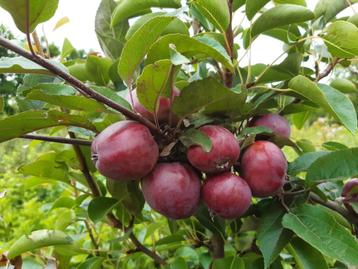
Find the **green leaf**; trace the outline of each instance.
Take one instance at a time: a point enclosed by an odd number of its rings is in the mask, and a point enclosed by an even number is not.
[[[75,126],[80,127],[91,130],[96,131],[96,128],[88,121],[86,117],[77,115],[71,115],[58,111],[33,111],[29,111],[23,112],[0,120],[0,142],[3,142],[12,139],[31,132],[42,129],[57,126]]]
[[[134,33],[132,37],[128,40],[124,47],[119,61],[118,70],[119,74],[123,80],[127,82],[132,79],[132,77],[135,71],[152,45],[157,39],[164,30],[167,25],[173,21],[175,17],[165,16],[158,16],[150,20],[138,30]]]
[[[60,214],[57,214],[57,218],[54,224],[54,228],[57,230],[59,230],[64,231],[67,227],[76,222],[76,216],[77,218],[75,211],[72,209],[63,209]]]
[[[94,257],[90,258],[85,261],[78,266],[77,269],[98,269],[102,268],[102,265],[105,259],[102,257]]]
[[[4,98],[5,97],[0,97],[0,113],[3,113],[5,105]]]
[[[212,269],[245,269],[245,265],[244,261],[240,258],[236,256],[232,257],[228,257],[214,260],[213,264],[212,265]]]
[[[344,150],[349,148],[345,145],[341,143],[333,141],[329,141],[322,144],[322,146],[323,148],[328,150],[331,151]]]
[[[183,258],[179,257],[180,258],[176,258],[172,263],[171,261],[170,269],[188,269],[188,266],[186,262]]]
[[[339,121],[349,130],[353,133],[357,130],[357,119],[356,112],[354,106],[350,100],[347,96],[329,86],[321,84],[318,85],[311,81],[307,78],[301,75],[292,79],[289,83],[289,88],[313,102],[319,105],[323,108]]]
[[[354,14],[350,17],[349,17],[347,21],[353,24],[358,27],[358,14],[356,13]]]
[[[190,129],[186,131],[185,131],[180,138],[179,138],[182,143],[188,148],[193,145],[197,145],[202,147],[204,151],[209,152],[210,152],[212,147],[212,143],[209,137],[199,130],[197,129]]]
[[[224,2],[221,0],[193,0],[192,3],[199,12],[203,15],[218,29],[223,33],[225,33],[229,26],[230,22],[230,15],[229,8],[226,2]]]
[[[324,255],[348,264],[354,265],[358,265],[358,242],[356,238],[352,235],[350,231],[337,222],[333,215],[329,214],[329,210],[324,210],[321,206],[304,204],[291,213],[286,214],[283,219],[283,226],[293,231],[298,236],[305,241],[318,250]]]
[[[168,91],[170,79],[172,73],[173,67],[172,63],[168,60],[162,60],[152,64],[146,66],[143,71],[141,75],[137,80],[137,88],[136,92],[139,100],[142,105],[150,112],[154,112],[156,108],[158,109],[157,103],[160,96],[165,96]]]
[[[252,19],[258,11],[259,11],[271,0],[257,0],[253,1],[251,0],[246,0],[246,15],[249,20],[253,20]]]
[[[72,239],[67,235],[61,231],[53,230],[39,230],[33,232],[29,235],[24,235],[20,238],[11,246],[7,255],[8,259],[12,259],[26,252],[34,250],[40,248],[49,246],[62,245],[67,245],[72,243]]]
[[[352,58],[358,55],[358,27],[353,24],[349,22],[343,21],[336,21],[331,24],[325,29],[323,37],[328,49],[332,56],[343,58]]]
[[[88,213],[89,217],[92,221],[96,223],[102,220],[119,202],[117,199],[105,197],[97,197],[99,198],[95,198],[89,203],[88,208]]]
[[[316,152],[309,152],[304,154],[300,156],[295,160],[293,162],[289,163],[288,170],[288,174],[294,176],[301,172],[307,171],[307,170],[315,161],[321,157],[326,155],[330,153],[328,152],[322,151],[318,151]]]
[[[0,73],[25,73],[40,74],[53,75],[51,72],[46,69],[27,59],[22,57],[14,57],[10,58],[2,57],[4,58],[0,58]]]
[[[328,266],[326,261],[323,255],[317,250],[307,243],[301,239],[297,237],[290,241],[290,244],[292,248],[292,253],[290,250],[290,253],[294,255],[293,256],[299,269],[328,269]]]
[[[309,167],[306,178],[311,181],[330,180],[352,177],[358,175],[358,147],[350,149],[335,151],[329,153],[319,158]]]
[[[74,96],[52,95],[51,93],[47,94],[45,91],[36,89],[30,92],[30,93],[26,95],[26,98],[32,100],[37,100],[69,109],[76,110],[92,112],[103,112],[107,109],[100,103],[92,99],[87,98],[83,96]]]
[[[241,131],[240,136],[252,135],[265,134],[271,134],[273,133],[272,129],[269,128],[264,126],[258,126],[254,127],[248,127],[244,129]]]
[[[207,37],[199,36],[195,38],[190,37],[186,35],[180,34],[172,34],[161,37],[156,43],[154,43],[147,55],[146,64],[150,64],[162,59],[170,59],[170,52],[169,48],[170,44],[173,44],[178,52],[189,58],[193,57],[199,60],[208,58],[212,58],[217,61],[223,64],[224,66],[233,71],[234,69],[233,65],[229,56],[224,48],[219,42],[214,39]]]
[[[113,13],[112,20],[112,26],[114,26],[122,21],[134,16],[152,7],[167,8],[181,8],[180,0],[123,0],[119,2]]]
[[[260,223],[257,232],[257,241],[259,248],[263,255],[265,268],[269,268],[270,264],[274,261],[282,250],[287,244],[290,240],[291,234],[289,231],[284,229],[281,223],[285,212],[281,205],[277,203],[273,203],[264,211],[260,219]]]
[[[211,77],[207,79],[193,82],[187,87],[182,90],[180,95],[175,100],[172,108],[174,113],[180,117],[184,117],[189,115],[200,111],[206,107],[217,102],[221,100],[225,100],[229,96],[231,96],[232,91],[221,84]]]
[[[355,84],[351,81],[347,79],[342,78],[338,78],[334,80],[330,83],[330,85],[331,87],[336,89],[343,93],[347,94],[352,93],[357,93],[358,91],[358,90]]]
[[[105,96],[113,101],[130,110],[132,109],[130,104],[122,97],[116,92],[111,89],[106,87],[92,86],[91,88],[96,91]]]
[[[111,59],[107,58],[103,58],[93,55],[89,55],[86,62],[86,67],[89,77],[90,75],[91,81],[94,81],[97,85],[104,86],[108,84],[110,80],[110,76],[109,75],[110,69],[113,63]]]
[[[72,208],[75,204],[75,200],[69,197],[65,196],[62,196],[59,198],[53,203],[52,208],[52,209],[61,208]]]
[[[155,17],[162,16],[166,14],[165,12],[158,12],[154,13],[149,13],[142,16],[137,20],[134,23],[130,28],[127,33],[125,39],[127,40],[131,38],[136,31],[150,20]],[[189,31],[188,28],[184,22],[177,18],[175,18],[165,29],[162,33],[162,35],[178,33],[182,34],[189,35]]]
[[[319,16],[324,16],[324,20],[327,22],[334,18],[338,13],[349,6],[349,2],[354,3],[358,1],[356,0],[350,0],[348,3],[347,0],[333,0],[335,1],[329,0],[320,0],[316,5],[314,12],[317,18],[321,17]]]
[[[58,160],[58,155],[53,152],[44,154],[34,161],[28,164],[23,165],[19,168],[19,172],[20,172],[26,175],[34,176],[42,178],[59,180],[60,181],[68,183],[70,181],[68,173],[68,169],[66,165]]]
[[[296,5],[284,4],[286,5],[279,5],[275,7],[270,9],[262,14],[254,23],[251,30],[251,36],[254,37],[264,32],[277,27],[291,24],[296,23],[303,22],[314,19],[314,13],[308,9],[304,7]]]
[[[71,43],[66,37],[65,40],[64,40],[61,52],[61,61],[62,61],[71,54],[74,50],[75,49]]]
[[[30,21],[29,30],[31,32],[33,32],[37,26],[37,25],[50,19],[55,13],[57,9],[59,0],[37,0],[30,2],[29,17],[29,23]],[[26,25],[27,25],[26,21],[27,15],[27,0],[0,0],[0,6],[9,12],[14,20],[16,25],[18,29],[24,33],[26,33],[27,29]]]
[[[111,27],[111,16],[117,5],[116,1],[110,0],[102,0],[100,5],[97,11],[95,21],[95,29],[98,40],[102,49],[107,57],[114,59],[118,59],[124,46],[125,36],[129,28],[129,24],[127,20],[125,20],[115,26]]]
[[[245,4],[246,0],[233,0],[233,10],[235,11]]]
[[[292,4],[306,6],[306,1],[304,0],[274,0],[274,3],[277,4]]]

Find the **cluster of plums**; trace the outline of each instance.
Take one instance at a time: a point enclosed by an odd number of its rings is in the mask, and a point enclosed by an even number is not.
[[[137,122],[131,121],[121,121],[108,127],[95,138],[92,145],[92,156],[99,172],[110,179],[124,181],[141,179],[141,187],[145,200],[154,210],[171,219],[184,219],[194,214],[201,198],[210,211],[223,218],[232,219],[244,214],[251,204],[252,196],[259,197],[265,197],[277,194],[281,190],[286,178],[287,162],[280,148],[268,141],[256,141],[246,149],[240,157],[240,146],[235,136],[228,130],[220,126],[212,125],[202,126],[199,130],[209,137],[212,143],[211,151],[207,152],[199,145],[194,145],[188,148],[187,153],[188,163],[175,162],[167,163],[158,163],[159,153],[158,145],[147,127]],[[290,136],[290,126],[284,118],[275,114],[268,114],[255,119],[250,126],[264,126],[272,129],[275,134],[286,137]],[[162,96],[159,101],[158,120],[167,122],[170,112],[170,99]],[[143,116],[152,120],[154,115],[143,108],[134,94],[132,98],[135,110]],[[233,166],[238,167],[239,162],[240,177],[235,173],[231,172]],[[204,174],[205,180],[203,184],[201,179]]]

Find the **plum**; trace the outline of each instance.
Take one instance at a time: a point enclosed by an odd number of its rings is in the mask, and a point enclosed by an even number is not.
[[[254,122],[250,125],[256,127],[261,126],[266,127],[272,130],[275,135],[282,137],[289,138],[291,134],[291,130],[289,122],[283,117],[277,114],[271,113],[259,117],[253,121]]]
[[[350,202],[357,203],[358,203],[358,179],[351,179],[350,181],[346,182],[343,188],[342,195],[345,199],[344,204],[347,209],[353,213],[355,213],[357,214],[350,204]]]
[[[232,219],[241,216],[246,212],[249,207],[251,203],[252,194],[250,189],[246,181],[230,172],[225,172],[220,174],[209,177],[206,181],[202,189],[202,195],[204,202],[211,211],[223,218],[228,219]]]
[[[187,152],[187,157],[190,163],[196,168],[201,171],[205,173],[211,174],[220,172],[227,171],[236,163],[239,158],[240,154],[240,146],[237,140],[233,134],[228,130],[220,126],[212,125],[207,125],[198,129],[203,133],[208,136],[212,143],[212,147],[210,152],[206,152],[201,146],[194,145],[189,148]]]
[[[132,103],[131,96],[132,94],[133,102],[133,109],[142,116],[148,119],[149,120],[154,121],[154,117],[153,113],[147,110],[139,101],[136,90],[133,90],[131,95],[129,92],[126,97],[126,99],[131,105]],[[161,122],[169,122],[170,112],[171,106],[171,102],[170,98],[162,96],[160,96],[159,99],[159,108],[157,113],[158,121]],[[173,92],[174,98],[180,95],[180,91],[176,88],[174,86]],[[173,122],[177,122],[178,118],[173,114],[172,113],[172,118]]]
[[[143,194],[146,201],[154,210],[171,219],[182,219],[190,217],[195,211],[198,205],[200,198],[200,193],[201,183],[198,176],[194,170],[188,165],[176,162],[174,163],[159,163],[150,174],[143,178],[141,185]]]
[[[287,169],[287,161],[281,149],[274,144],[268,141],[257,141],[248,148],[244,153],[241,162],[241,175],[249,185],[254,197],[265,197],[277,194],[285,182]]]
[[[101,174],[115,180],[139,180],[150,172],[154,167],[157,162],[159,154],[158,146],[147,127],[134,121],[122,121],[111,125],[101,132],[94,140],[92,144],[92,157],[96,167]]]

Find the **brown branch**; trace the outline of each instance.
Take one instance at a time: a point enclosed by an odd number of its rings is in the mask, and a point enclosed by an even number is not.
[[[38,52],[41,57],[45,57],[45,55],[42,47],[41,44],[39,37],[36,31],[35,30],[32,34],[32,37],[33,39]]]
[[[12,51],[45,68],[54,74],[60,77],[73,86],[82,94],[100,102],[117,111],[118,111],[128,118],[139,122],[146,126],[155,134],[162,136],[165,136],[160,129],[156,127],[153,123],[139,115],[129,110],[110,99],[104,96],[93,90],[79,80],[69,74],[61,68],[55,65],[48,60],[29,53],[20,47],[13,44],[6,39],[0,36],[0,46]]]
[[[224,253],[224,247],[225,243],[221,235],[219,234],[214,234],[211,239],[211,247],[212,255],[213,259],[217,259],[224,258],[225,254]]]
[[[80,165],[80,169],[83,174],[85,177],[87,183],[94,197],[100,197],[101,193],[95,181],[92,177],[89,170],[85,157],[79,145],[75,144],[74,143],[73,147]],[[74,133],[69,131],[69,135],[71,139],[76,139],[76,137]]]
[[[26,37],[29,48],[31,53],[35,56],[36,54],[33,48],[31,39],[30,26],[30,0],[26,0]]]
[[[230,21],[228,29],[226,30],[225,37],[226,44],[227,48],[226,49],[232,61],[234,57],[234,35],[232,26],[233,14],[233,0],[227,0],[227,2],[229,9],[230,17]],[[225,69],[224,73],[224,77],[225,85],[230,88],[232,87],[233,81],[233,74],[229,69]]]
[[[156,263],[161,264],[166,264],[165,260],[160,257],[159,255],[142,245],[131,230],[131,227],[125,227],[122,222],[117,219],[112,213],[108,213],[107,217],[110,222],[110,225],[115,228],[122,230],[125,232],[130,232],[129,237],[133,243],[136,247],[138,249],[145,254],[153,259]],[[84,175],[94,197],[100,197],[101,195],[100,191],[90,172],[88,167],[83,153],[78,145],[74,145],[74,149],[76,153],[78,159],[80,163],[80,170]],[[75,139],[76,138],[74,132],[69,132],[70,138]]]
[[[44,141],[58,143],[74,145],[89,146],[91,146],[92,142],[88,140],[79,139],[69,138],[57,137],[53,137],[37,135],[24,135],[20,137],[22,138],[31,140],[35,140]]]
[[[330,63],[326,69],[316,77],[316,80],[317,82],[321,80],[329,75],[330,75],[330,74],[338,63],[339,63],[339,59],[336,59],[331,62],[333,63]]]
[[[335,202],[329,201],[330,200],[326,201],[322,200],[319,196],[313,193],[310,193],[309,198],[313,201],[326,207],[330,209],[335,211],[341,215],[351,223],[355,224],[356,226],[358,223],[358,217],[357,217],[353,215],[347,210]]]

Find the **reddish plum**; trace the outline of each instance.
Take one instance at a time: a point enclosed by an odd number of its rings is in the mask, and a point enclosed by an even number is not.
[[[353,212],[356,213],[350,204],[350,202],[357,203],[358,203],[358,179],[353,179],[347,182],[346,182],[343,188],[342,195],[345,199],[344,204],[347,209],[353,213]]]
[[[253,122],[252,126],[261,126],[266,127],[272,130],[275,135],[287,138],[289,138],[291,134],[291,130],[289,122],[283,117],[277,114],[270,113],[272,114],[267,114],[259,117]]]
[[[92,157],[95,163],[95,165],[101,174],[115,180],[135,180],[140,179],[151,171],[155,165],[158,159],[159,151],[158,146],[147,127],[139,123],[132,121],[122,121],[109,126],[96,137],[92,144]]]
[[[209,137],[212,143],[212,147],[210,152],[205,152],[201,146],[196,145],[192,146],[188,149],[187,156],[188,160],[194,167],[203,172],[209,174],[226,171],[232,166],[236,163],[239,158],[240,154],[240,147],[238,142],[234,135],[228,130],[222,127],[213,125],[207,125],[200,128],[199,130]]]
[[[154,170],[142,180],[142,190],[146,201],[154,210],[171,219],[183,219],[191,216],[195,211],[199,203],[201,183],[195,171],[188,165],[177,163],[161,163],[156,166]]]
[[[277,194],[285,182],[287,167],[287,161],[281,149],[271,142],[265,141],[257,141],[248,148],[243,155],[241,162],[241,175],[247,182],[251,189],[253,196],[258,197],[265,197]]]
[[[249,207],[251,202],[252,194],[250,189],[247,183],[241,178],[235,175],[230,172],[226,172],[221,174],[215,175],[207,179],[202,189],[202,196],[205,203],[209,209],[215,213],[223,218],[228,219],[232,219],[241,216],[246,212]]]
[[[133,109],[138,113],[144,117],[152,121],[154,121],[154,117],[153,113],[147,110],[139,101],[136,90],[133,90],[131,95],[129,92],[126,97],[126,99],[131,105],[132,103],[131,96],[132,94],[133,102]],[[169,122],[170,112],[171,106],[171,102],[170,98],[162,96],[160,96],[159,99],[159,108],[157,113],[158,121],[161,122]],[[180,91],[176,88],[174,88],[173,91],[174,98],[180,95]],[[175,123],[176,122],[178,121],[177,116],[176,118],[174,114],[172,114],[172,119]]]

